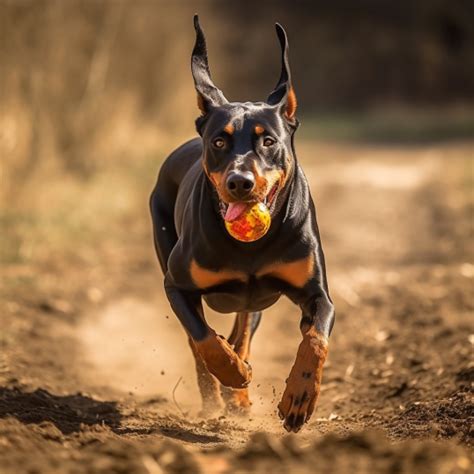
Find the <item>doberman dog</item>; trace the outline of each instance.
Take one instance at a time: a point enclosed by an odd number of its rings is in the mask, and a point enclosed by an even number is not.
[[[248,361],[251,339],[259,324],[263,311],[285,295],[302,309],[300,327],[302,338],[277,411],[287,431],[298,432],[311,416],[320,391],[323,364],[327,356],[328,340],[334,321],[334,308],[328,292],[325,264],[314,207],[307,181],[295,155],[294,135],[299,123],[295,116],[297,103],[289,68],[287,34],[278,23],[276,29],[282,52],[281,74],[278,83],[265,102],[229,102],[211,80],[204,34],[195,15],[196,42],[192,54],[191,66],[201,115],[195,122],[200,137],[190,140],[174,151],[163,163],[150,202],[156,251],[164,276],[165,291],[172,308],[185,330],[196,362],[197,376],[205,413],[210,413],[226,402],[228,410],[246,411],[250,406],[247,387],[253,375]],[[240,242],[226,232],[225,221],[229,213],[235,215],[243,203],[264,202],[271,215],[271,227],[262,238],[252,242]],[[218,334],[206,323],[201,299],[219,313],[237,312],[234,325],[228,340]]]

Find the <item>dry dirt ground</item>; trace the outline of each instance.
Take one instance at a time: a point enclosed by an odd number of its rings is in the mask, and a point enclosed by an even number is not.
[[[155,156],[133,166],[126,160],[80,183],[63,175],[30,183],[31,188],[16,204],[17,210],[3,213],[0,360],[0,473],[131,473],[224,472],[472,473],[474,360],[472,219],[473,215],[472,143],[414,146],[327,145],[301,141],[298,150],[313,189],[328,263],[329,282],[337,313],[319,404],[309,424],[297,435],[285,435],[275,411],[299,341],[299,311],[284,299],[265,313],[252,347],[253,382],[251,388],[253,410],[250,417],[201,419],[192,357],[183,332],[167,305],[152,245],[147,200],[159,163]],[[230,329],[230,317],[211,314],[212,323],[224,334]]]

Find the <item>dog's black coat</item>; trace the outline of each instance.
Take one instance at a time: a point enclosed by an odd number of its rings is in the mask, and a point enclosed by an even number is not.
[[[305,319],[312,321],[323,334],[328,335],[333,323],[333,317],[318,317],[311,314],[320,300],[325,313],[330,309],[324,260],[314,206],[303,171],[297,162],[287,185],[287,191],[280,210],[273,219],[269,232],[259,240],[249,243],[239,242],[228,234],[216,203],[216,192],[202,168],[202,140],[198,137],[188,142],[174,152],[163,165],[157,185],[152,195],[151,202],[156,248],[165,277],[166,290],[172,306],[185,328],[194,339],[205,338],[206,332],[199,301],[202,296],[214,310],[225,313],[262,310],[272,305],[283,293],[297,304],[302,305]],[[313,251],[317,256],[314,277],[300,290],[272,277],[255,278],[257,271],[277,260],[290,261],[301,259]],[[246,273],[250,276],[247,283],[236,281],[205,289],[196,288],[188,271],[192,257],[205,268],[214,269],[229,268]]]
[[[205,339],[209,329],[204,318],[201,297],[211,307],[219,312],[258,312],[274,304],[284,294],[302,308],[302,327],[313,325],[320,334],[328,338],[334,322],[334,310],[328,291],[324,259],[316,217],[315,209],[306,178],[296,158],[293,140],[297,120],[284,114],[291,86],[288,63],[286,35],[281,27],[276,27],[282,47],[282,73],[279,82],[267,101],[259,103],[229,103],[210,80],[204,37],[196,20],[197,39],[192,61],[193,73],[203,116],[197,120],[197,129],[201,136],[186,143],[173,152],[163,164],[151,200],[155,247],[165,278],[166,294],[174,311],[190,337],[197,341]],[[273,206],[271,226],[267,234],[255,242],[245,243],[235,240],[226,230],[219,206],[220,197],[209,177],[209,173],[224,173],[229,169],[248,172],[256,162],[264,174],[278,168],[285,176],[285,184],[278,192]],[[303,285],[294,286],[289,282],[261,271],[277,262],[285,263],[299,261],[311,256],[314,262],[312,271]],[[234,272],[246,278],[227,279],[207,287],[199,287],[193,279],[190,270],[193,261],[203,268],[219,275],[221,271]],[[276,143],[267,149],[261,145],[261,139],[252,132],[257,124],[265,129],[266,134],[276,138]],[[212,145],[215,136],[225,136],[225,150],[216,150]],[[236,131],[227,136],[223,131],[227,123],[232,123]]]

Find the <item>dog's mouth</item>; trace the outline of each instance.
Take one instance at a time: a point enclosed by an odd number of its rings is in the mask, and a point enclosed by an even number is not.
[[[228,203],[224,201],[219,197],[219,206],[221,215],[224,220],[230,222],[239,218],[246,210],[251,203],[260,203],[264,204],[272,216],[275,209],[276,199],[280,191],[279,182],[278,180],[270,189],[263,199],[260,199],[256,197],[252,197],[245,201],[237,201]]]

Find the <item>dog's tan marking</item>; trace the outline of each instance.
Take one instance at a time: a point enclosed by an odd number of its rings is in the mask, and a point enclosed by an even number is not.
[[[209,372],[215,376],[224,386],[241,389],[245,387],[250,383],[252,375],[251,367],[242,360],[227,341],[226,339],[218,335],[211,329],[209,334],[205,339],[195,342],[197,350],[203,359]]]
[[[250,313],[237,313],[232,331],[228,339],[229,344],[233,347],[238,356],[243,360],[247,361],[249,357],[250,353],[251,324],[252,319]],[[227,411],[237,415],[243,415],[248,414],[251,404],[247,388],[241,389],[229,389],[223,388],[222,395],[225,402]]]
[[[310,327],[304,335],[297,352],[296,358],[286,383],[286,387],[281,400],[278,406],[280,417],[284,419],[284,426],[287,431],[298,432],[303,424],[308,421],[312,414],[319,395],[322,377],[323,366],[328,354],[328,342],[325,336],[317,332],[314,327]]]
[[[267,192],[266,191],[267,184],[267,180],[265,177],[262,173],[259,167],[255,161],[253,161],[252,164],[252,171],[255,177],[256,184],[255,189],[258,194]]]
[[[201,394],[202,404],[202,414],[209,415],[219,410],[223,406],[223,402],[220,391],[220,385],[216,378],[210,374],[205,364],[204,360],[197,349],[196,344],[190,337],[188,341],[193,353],[195,360],[198,386]]]
[[[268,171],[262,172],[256,162],[252,162],[252,171],[255,177],[255,181],[256,183],[254,193],[256,197],[263,200],[275,183],[282,180],[283,176],[283,172],[281,170],[277,170],[273,169]]]
[[[247,278],[246,274],[242,272],[231,270],[225,270],[225,269],[217,271],[210,270],[202,267],[193,259],[190,266],[190,272],[192,280],[197,287],[202,289],[211,287],[227,281],[237,280],[246,282]]]
[[[224,128],[224,132],[225,132],[230,135],[233,135],[234,131],[235,133],[235,128],[233,124],[230,121]]]
[[[256,125],[254,130],[255,130],[256,135],[262,135],[264,132],[265,131],[263,126],[262,126],[258,124],[259,125]]]
[[[220,186],[221,183],[223,179],[223,173],[211,172],[212,173],[208,173],[208,175],[215,187]]]
[[[287,100],[285,114],[288,119],[293,119],[295,115],[297,107],[297,99],[293,87],[291,87],[287,95]]]
[[[208,176],[218,193],[220,198],[225,202],[228,203],[232,201],[232,199],[229,195],[226,188],[225,183],[225,176],[227,176],[227,170],[223,172],[209,172]]]
[[[247,388],[241,389],[228,389],[224,388],[222,395],[224,400],[226,404],[226,411],[231,414],[239,416],[248,416],[250,412],[250,408],[252,403],[249,397],[249,392]]]
[[[262,268],[257,274],[258,277],[265,276],[271,276],[282,280],[297,288],[302,288],[313,275],[314,265],[314,257],[311,253],[309,256],[302,259],[291,262],[280,262],[274,263]]]
[[[282,170],[272,170],[265,172],[264,176],[267,181],[268,191],[279,181],[281,181],[284,176],[284,174]]]
[[[252,321],[250,313],[245,312],[243,313],[237,313],[233,328],[231,333],[228,339],[229,343],[233,346],[237,354],[244,360],[248,360],[250,353],[251,327],[251,321]]]

